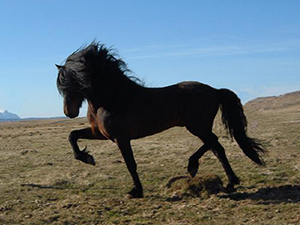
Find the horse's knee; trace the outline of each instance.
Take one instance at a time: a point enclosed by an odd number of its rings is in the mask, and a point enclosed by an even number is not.
[[[68,138],[69,142],[72,142],[77,141],[78,137],[77,138],[76,130],[75,130],[70,133]]]

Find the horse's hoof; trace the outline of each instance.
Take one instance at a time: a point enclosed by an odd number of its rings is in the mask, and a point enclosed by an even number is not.
[[[191,158],[188,165],[188,171],[191,176],[191,177],[195,177],[198,171],[199,166],[199,162],[195,161],[197,162],[191,160]]]
[[[230,183],[226,186],[225,191],[228,193],[232,193],[236,191],[236,188],[234,188],[234,185]]]
[[[129,192],[128,192],[126,197],[129,199],[138,198],[143,198],[143,190],[134,188]]]
[[[91,164],[91,165],[95,166],[95,162],[93,156],[88,154],[87,154],[86,158],[86,162],[87,164]]]
[[[236,185],[240,184],[240,181],[238,177],[234,176],[235,177],[231,178],[230,183],[232,184],[236,184]]]
[[[95,162],[93,156],[89,154],[88,153],[83,151],[80,155],[76,157],[76,159],[88,164],[95,166]]]
[[[198,171],[198,169],[188,169],[188,171],[191,177],[195,177]]]

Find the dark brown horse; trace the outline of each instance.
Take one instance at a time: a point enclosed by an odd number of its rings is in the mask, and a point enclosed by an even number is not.
[[[125,63],[104,46],[94,42],[87,47],[78,50],[69,56],[63,66],[57,66],[59,70],[57,81],[57,87],[64,99],[64,114],[72,119],[78,116],[81,105],[85,99],[88,103],[88,117],[91,127],[85,129],[72,131],[69,137],[74,153],[75,158],[89,164],[95,165],[93,157],[84,150],[80,150],[77,144],[77,139],[87,139],[110,140],[117,144],[123,156],[134,183],[134,187],[129,193],[129,197],[143,197],[143,189],[137,171],[137,167],[130,144],[130,140],[140,138],[157,133],[175,126],[182,126],[202,140],[204,144],[189,158],[188,171],[193,178],[197,174],[200,157],[210,149],[215,154],[222,164],[228,177],[229,182],[227,188],[233,190],[235,184],[239,184],[239,180],[233,171],[226,157],[225,152],[217,137],[212,131],[213,122],[219,108],[222,110],[222,120],[232,137],[233,136],[244,153],[257,164],[262,165],[263,161],[260,156],[265,150],[253,139],[246,136],[246,129],[247,123],[240,100],[232,91],[225,89],[215,89],[207,85],[196,82],[184,82],[161,88],[146,88],[135,79],[126,75],[129,71]]]

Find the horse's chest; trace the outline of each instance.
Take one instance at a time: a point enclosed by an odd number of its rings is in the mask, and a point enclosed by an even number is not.
[[[115,137],[113,130],[113,118],[111,114],[104,109],[103,108],[99,108],[97,112],[97,125],[99,130],[102,134],[104,136],[108,139],[109,139],[113,140]]]

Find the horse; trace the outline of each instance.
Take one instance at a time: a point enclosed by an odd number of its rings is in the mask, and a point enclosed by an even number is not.
[[[228,178],[227,190],[235,191],[234,186],[241,182],[232,169],[225,154],[225,150],[212,130],[214,119],[219,109],[222,113],[222,121],[229,132],[230,136],[234,138],[246,156],[259,165],[264,165],[263,154],[265,150],[258,140],[248,137],[246,132],[247,122],[240,99],[233,91],[226,89],[216,89],[208,85],[192,81],[181,82],[170,86],[155,88],[146,87],[136,77],[130,76],[131,72],[124,61],[118,55],[115,51],[98,42],[93,41],[90,45],[81,47],[70,55],[65,61],[64,65],[58,65],[57,88],[63,99],[63,110],[65,115],[70,118],[74,118],[78,116],[83,101],[87,101],[88,105],[87,118],[91,127],[72,131],[69,136],[69,141],[72,147],[75,159],[95,166],[94,158],[85,149],[80,150],[77,143],[78,139],[86,139],[109,140],[116,143],[123,157],[134,184],[132,189],[126,194],[131,198],[143,198],[143,188],[137,172],[137,167],[130,142],[132,140],[155,134],[176,126],[184,127],[192,134],[202,140],[203,144],[188,160],[188,172],[192,178],[198,173],[199,160],[208,150],[212,151],[222,164]]]

